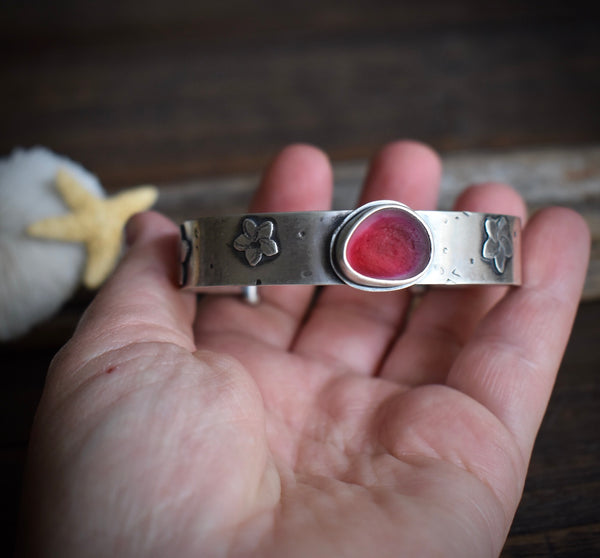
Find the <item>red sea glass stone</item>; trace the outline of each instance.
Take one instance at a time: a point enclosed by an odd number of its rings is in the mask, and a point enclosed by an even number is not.
[[[356,228],[347,241],[346,250],[346,261],[355,272],[373,279],[384,280],[399,280],[408,279],[417,275],[424,270],[428,263],[431,251],[429,236],[422,223],[408,212],[401,209],[388,208],[373,213],[365,218]]]

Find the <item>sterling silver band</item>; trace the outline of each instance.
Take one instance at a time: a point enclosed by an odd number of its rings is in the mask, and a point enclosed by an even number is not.
[[[334,285],[347,284],[360,289],[374,291],[399,289],[413,285],[519,285],[521,281],[521,265],[520,250],[521,226],[517,217],[484,213],[433,211],[414,211],[399,202],[385,200],[370,203],[355,210],[252,214],[234,216],[206,217],[181,224],[181,286],[190,289],[221,286],[294,285]],[[381,241],[386,245],[379,253]],[[396,263],[404,258],[406,263]]]

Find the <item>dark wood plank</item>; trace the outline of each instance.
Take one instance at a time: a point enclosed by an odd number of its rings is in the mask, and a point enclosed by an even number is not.
[[[199,8],[175,3],[173,14],[160,23],[158,14],[135,14],[131,4],[116,11],[114,26],[106,13],[93,25],[99,10],[84,11],[68,3],[53,16],[47,7],[43,13],[56,27],[34,18],[38,25],[21,23],[21,33],[6,33],[0,65],[1,154],[18,145],[44,144],[81,162],[96,172],[110,189],[147,181],[162,183],[193,177],[257,171],[280,146],[295,141],[313,142],[325,148],[336,158],[368,158],[378,146],[392,138],[411,136],[426,141],[443,150],[522,145],[539,145],[594,142],[600,135],[600,113],[596,110],[600,91],[600,39],[597,22],[584,12],[559,13],[526,8],[505,11],[476,9],[473,2],[459,3],[452,10],[435,1],[429,17],[427,7],[395,8],[384,2],[379,13],[365,4],[334,17],[335,3],[313,15],[287,16],[277,10],[254,14],[235,3],[229,30],[224,10],[210,9],[205,20]],[[188,9],[193,17],[182,27]]]
[[[102,4],[74,2],[70,0],[41,1],[24,3],[17,0],[7,0],[3,5],[3,17],[0,21],[0,32],[8,39],[24,37],[72,41],[74,37],[84,40],[96,40],[98,36],[128,35],[134,41],[149,35],[164,37],[186,34],[199,34],[205,42],[229,42],[237,40],[261,41],[266,36],[304,38],[326,33],[345,33],[380,32],[391,28],[407,32],[443,27],[480,26],[508,23],[532,24],[551,21],[575,21],[593,16],[595,12],[587,1],[574,0],[567,6],[558,2],[526,3],[519,0],[506,0],[501,3],[483,3],[477,0],[405,0],[401,2],[386,0],[306,0],[301,3],[285,4],[272,0],[258,0],[250,4],[244,0],[228,0],[210,3],[193,0],[171,0],[167,6],[161,3],[144,3],[141,10],[139,0],[105,0]]]
[[[502,554],[502,558],[597,558],[600,551],[600,546],[598,542],[598,532],[600,532],[600,524],[592,524],[578,527],[541,532],[530,535],[517,535],[509,537]]]

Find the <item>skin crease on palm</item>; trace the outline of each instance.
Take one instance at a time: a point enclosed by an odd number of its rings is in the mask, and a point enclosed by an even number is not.
[[[199,299],[176,288],[178,228],[158,213],[139,214],[128,225],[129,249],[125,259],[85,313],[73,337],[53,361],[32,432],[25,490],[20,546],[25,556],[232,556],[399,556],[490,557],[499,555],[520,498],[533,445],[569,335],[582,288],[589,252],[589,233],[582,219],[572,211],[551,207],[528,219],[523,236],[524,283],[518,288],[493,287],[430,289],[415,306],[408,291],[366,293],[346,287],[263,287],[260,304],[251,307],[232,295],[209,295]],[[325,154],[313,147],[297,144],[282,151],[266,171],[251,208],[254,212],[327,209],[331,203],[332,171]],[[418,209],[434,209],[441,171],[438,155],[422,144],[404,141],[385,146],[372,160],[361,201],[396,199]],[[520,215],[525,221],[525,205],[516,192],[505,184],[487,183],[468,188],[456,202],[456,209]]]

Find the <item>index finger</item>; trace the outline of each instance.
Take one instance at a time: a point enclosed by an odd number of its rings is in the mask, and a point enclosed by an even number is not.
[[[63,373],[79,369],[83,364],[104,353],[135,343],[157,342],[174,344],[191,351],[195,350],[192,325],[196,307],[195,296],[180,290],[177,283],[179,233],[175,224],[158,213],[148,212],[134,216],[128,225],[127,230],[131,246],[113,275],[98,293],[83,315],[72,339],[58,355],[59,367]]]

